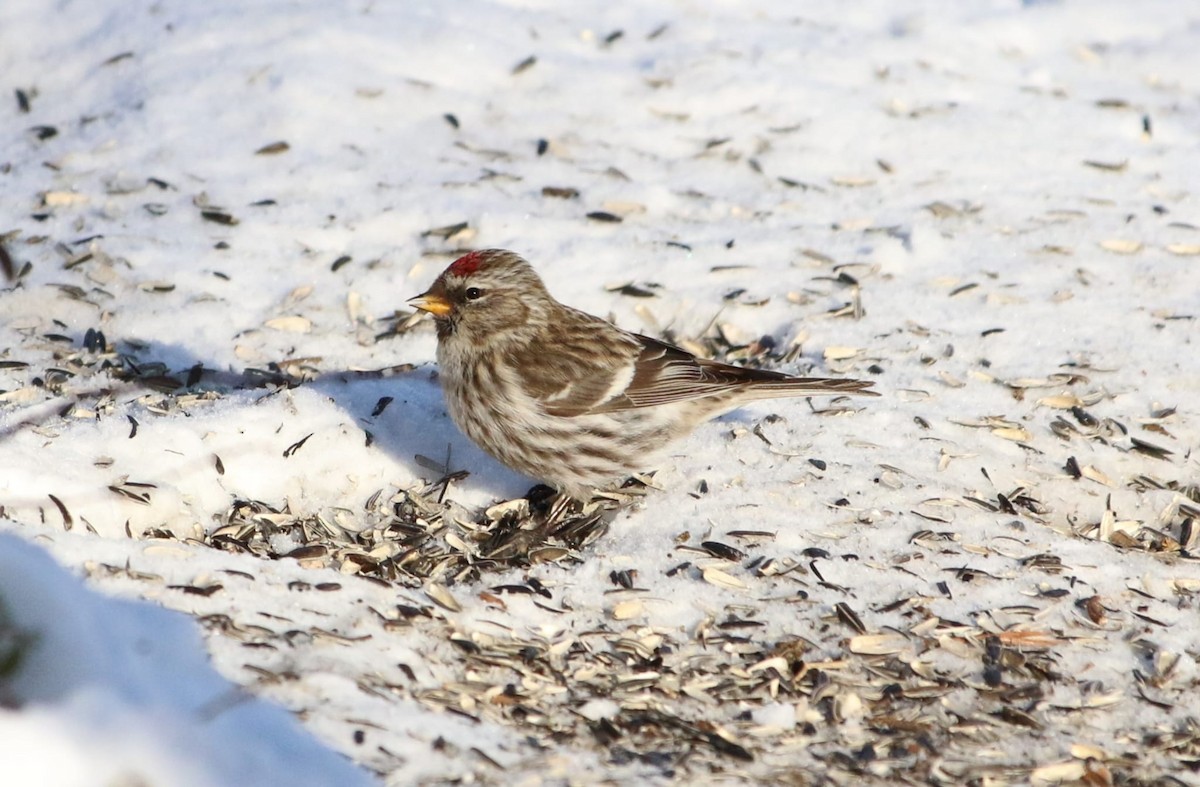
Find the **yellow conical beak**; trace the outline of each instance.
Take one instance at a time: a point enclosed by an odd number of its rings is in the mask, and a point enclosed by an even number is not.
[[[451,312],[451,304],[443,297],[428,292],[408,300],[407,303],[415,308],[432,314],[436,317],[445,317]]]

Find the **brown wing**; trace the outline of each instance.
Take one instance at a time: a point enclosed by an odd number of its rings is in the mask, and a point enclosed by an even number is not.
[[[642,347],[634,336],[602,320],[572,309],[566,320],[554,327],[554,344],[528,347],[506,360],[518,376],[521,387],[551,415],[569,417],[593,412],[625,388],[634,375],[634,363]]]
[[[642,345],[634,376],[624,391],[594,408],[593,412],[607,412],[660,405],[737,393],[748,398],[762,398],[844,393],[878,395],[863,389],[872,386],[872,382],[847,379],[813,378],[799,378],[776,372],[739,367],[699,358],[683,350],[648,337],[635,335]]]
[[[607,374],[596,374],[596,367],[585,364],[576,353],[574,359],[555,360],[558,376],[551,385],[541,387],[539,398],[548,414],[568,417],[590,413],[609,413],[737,393],[745,398],[847,394],[879,396],[868,389],[873,384],[865,380],[789,377],[785,374],[728,365],[701,359],[683,350],[652,338],[618,331],[623,341],[606,366]]]
[[[520,356],[509,359],[524,388],[551,416],[570,417],[592,413],[609,413],[738,393],[748,398],[844,394],[879,395],[865,389],[874,384],[869,381],[832,378],[796,378],[777,372],[739,367],[699,358],[679,348],[645,336],[629,333],[599,319],[573,310],[572,319],[557,327],[554,346],[525,349]]]

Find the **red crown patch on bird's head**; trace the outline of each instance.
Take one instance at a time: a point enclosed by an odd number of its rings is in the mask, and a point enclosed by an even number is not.
[[[469,276],[477,271],[483,261],[484,257],[483,252],[477,251],[473,251],[459,258],[448,268],[448,272],[453,275],[464,277]]]

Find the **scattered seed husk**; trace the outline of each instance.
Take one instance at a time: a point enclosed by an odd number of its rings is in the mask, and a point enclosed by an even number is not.
[[[1100,247],[1105,250],[1116,254],[1125,255],[1130,255],[1135,254],[1142,250],[1143,244],[1139,241],[1127,239],[1106,239],[1099,243]]]
[[[847,360],[858,356],[865,351],[861,348],[842,346],[827,346],[823,353],[825,359],[829,361],[834,361]]]
[[[462,607],[454,597],[443,585],[436,583],[429,583],[424,589],[426,596],[435,603],[445,609],[452,612],[462,612]]]
[[[426,230],[420,233],[421,237],[426,238],[431,237],[449,240],[457,238],[464,239],[468,236],[473,236],[474,233],[470,231],[470,226],[468,221],[464,221],[437,227]]]
[[[904,652],[911,649],[912,645],[907,637],[901,634],[895,633],[891,634],[861,634],[850,638],[848,645],[851,652],[861,655],[890,655]]]
[[[312,322],[303,316],[293,315],[272,318],[264,322],[264,326],[270,329],[275,330],[294,333],[309,333],[312,329]]]
[[[1001,427],[990,430],[992,434],[1003,439],[1019,442],[1027,442],[1032,440],[1032,434],[1026,429],[1022,427]]]
[[[46,207],[67,207],[89,203],[90,199],[87,195],[74,192],[50,191],[43,194],[41,200],[42,204]]]
[[[1093,160],[1086,160],[1082,163],[1086,166],[1103,171],[1110,172],[1122,172],[1128,167],[1128,161],[1124,160],[1116,162],[1109,162]]]
[[[702,570],[702,576],[704,581],[717,586],[731,589],[742,590],[748,589],[746,584],[737,578],[716,567],[707,567]]]
[[[615,620],[620,621],[628,620],[639,616],[643,614],[645,608],[643,602],[639,600],[629,600],[618,603],[614,606],[611,613],[611,617]]]

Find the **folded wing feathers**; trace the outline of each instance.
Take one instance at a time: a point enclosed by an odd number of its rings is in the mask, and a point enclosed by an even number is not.
[[[639,337],[644,345],[637,366],[637,371],[624,391],[593,408],[592,412],[609,412],[713,397],[736,392],[748,399],[830,394],[879,395],[865,389],[874,384],[870,381],[832,378],[795,378],[776,372],[738,367],[696,358],[679,349],[646,337]]]

